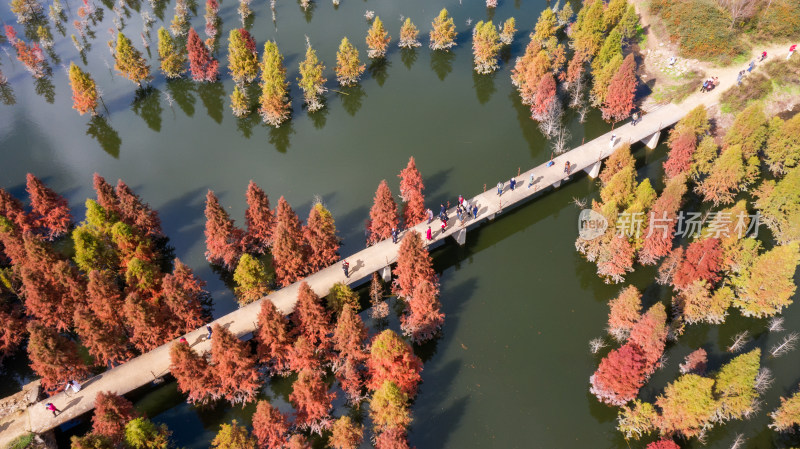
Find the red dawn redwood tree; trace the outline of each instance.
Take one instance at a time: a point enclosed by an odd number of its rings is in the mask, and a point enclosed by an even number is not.
[[[206,359],[202,355],[198,354],[186,343],[179,342],[172,345],[170,349],[170,372],[176,379],[179,391],[188,395],[187,401],[192,404],[205,404],[218,397],[216,393],[216,382]]]
[[[664,351],[668,331],[666,323],[667,317],[664,305],[661,303],[656,303],[647,310],[632,328],[628,342],[638,346],[641,350],[646,365],[645,370],[647,376],[653,373],[658,366],[659,362]]]
[[[404,334],[412,339],[416,343],[421,343],[432,339],[439,331],[444,323],[444,315],[441,311],[441,305],[438,300],[438,295],[437,288],[427,280],[423,280],[417,284],[412,295],[407,301],[407,308],[405,312],[401,317],[401,328]]]
[[[296,410],[295,426],[302,429],[306,428],[321,435],[323,430],[329,428],[331,423],[329,416],[332,405],[332,401],[337,395],[333,392],[329,392],[320,372],[307,370],[303,370],[299,374],[297,379],[292,386],[292,392],[289,397]]]
[[[142,233],[149,237],[163,237],[160,220],[157,211],[153,210],[149,205],[141,200],[122,180],[118,180],[116,188],[116,193],[119,200],[119,206],[120,220],[137,229]]]
[[[412,398],[416,395],[418,385],[421,380],[422,361],[413,353],[413,349],[392,330],[386,329],[372,339],[370,350],[370,354],[367,364],[369,375],[368,387],[373,391],[381,387],[385,381],[394,382],[406,394]]]
[[[409,231],[404,236],[399,247],[397,266],[395,270],[396,278],[393,284],[393,293],[404,299],[409,299],[412,295],[417,285],[423,281],[429,281],[434,288],[435,295],[438,295],[438,281],[432,265],[432,260],[427,250],[423,245],[422,238],[420,234],[415,231]]]
[[[181,262],[177,257],[174,261],[173,272],[164,275],[161,285],[165,304],[173,316],[173,321],[177,326],[178,333],[185,333],[201,326],[204,322],[203,300],[208,297],[208,292],[204,290],[205,282],[195,276],[191,268]]]
[[[134,408],[132,403],[124,397],[109,391],[98,392],[95,399],[95,410],[92,418],[93,430],[94,433],[108,437],[114,442],[119,443],[123,439],[126,424],[133,419],[138,417],[138,414]]]
[[[597,263],[597,271],[600,276],[604,278],[606,283],[618,283],[623,281],[626,274],[633,271],[633,266],[635,250],[626,236],[613,235],[607,249],[603,250],[598,258]]]
[[[629,342],[618,349],[612,350],[606,357],[602,359],[598,368],[590,378],[590,391],[602,402],[614,405],[620,406],[635,398],[646,378],[646,367],[643,354],[638,346]]]
[[[90,74],[81,70],[76,64],[70,62],[69,73],[70,86],[73,94],[73,109],[77,110],[82,115],[88,112],[92,112],[92,115],[96,115],[95,110],[97,106],[97,98],[98,96],[95,82],[92,78]]]
[[[55,392],[62,388],[68,380],[80,380],[89,376],[89,370],[79,356],[77,344],[37,321],[31,321],[27,327],[30,335],[28,345],[28,354],[30,365],[34,372],[42,378],[42,388],[47,392]]]
[[[303,277],[306,272],[306,257],[301,224],[296,214],[285,199],[280,197],[276,211],[276,223],[273,233],[272,256],[278,283],[282,286],[287,286]]]
[[[113,186],[106,181],[104,177],[95,172],[93,175],[93,187],[97,196],[97,203],[109,213],[116,214],[119,219],[120,217],[120,202],[115,191]]]
[[[374,243],[390,237],[392,228],[397,228],[399,222],[398,217],[397,206],[395,202],[386,180],[382,180],[376,192],[373,205],[370,211],[370,221],[371,221],[369,242]]]
[[[250,180],[246,193],[247,208],[245,212],[245,220],[247,228],[244,244],[248,252],[263,254],[270,245],[272,241],[273,230],[275,223],[275,218],[270,208],[269,198],[266,194],[254,181]]]
[[[272,301],[268,300],[263,300],[258,317],[258,322],[255,337],[258,343],[257,351],[258,358],[261,364],[266,364],[272,374],[283,374],[287,372],[289,367],[288,354],[292,344],[287,327],[287,320],[276,308]]]
[[[192,79],[196,81],[207,82],[213,82],[218,79],[219,63],[211,54],[208,48],[193,28],[190,28],[188,33],[187,48],[189,62]]]
[[[248,343],[240,340],[226,328],[215,323],[213,330],[211,357],[211,368],[218,383],[218,394],[233,404],[251,402],[254,398],[262,384],[255,366],[256,360],[250,351]]]
[[[11,354],[16,351],[26,338],[26,319],[23,308],[20,304],[12,303],[0,297],[0,323],[4,323],[0,330],[0,362],[6,356]]]
[[[673,440],[662,439],[651,443],[647,445],[645,449],[680,449],[680,446],[676,443]]]
[[[653,219],[652,228],[649,220],[643,229],[644,241],[638,255],[639,262],[645,265],[653,265],[660,259],[669,253],[673,244],[673,238],[677,221],[677,213],[682,201],[683,196],[687,190],[687,176],[677,176],[668,180],[666,186],[650,210]]]
[[[28,173],[26,180],[26,189],[29,195],[31,204],[31,217],[36,226],[45,230],[47,238],[52,240],[66,234],[69,230],[72,224],[72,218],[67,201],[51,189],[44,185],[44,183],[32,174]]]
[[[30,230],[29,218],[25,211],[21,202],[12,196],[6,191],[0,187],[0,216],[5,217],[18,227],[21,232]]]
[[[87,305],[92,311],[104,324],[120,326],[123,322],[122,317],[123,300],[121,291],[114,275],[108,271],[103,271],[93,270],[88,274],[87,295]]]
[[[296,324],[296,328],[299,333],[307,338],[312,345],[319,349],[329,348],[332,343],[329,336],[331,332],[331,327],[329,314],[323,305],[320,297],[316,295],[307,283],[303,282],[299,287],[297,305],[293,316]]]
[[[623,120],[629,116],[633,108],[634,99],[637,86],[636,71],[636,63],[632,52],[623,61],[616,74],[611,78],[606,95],[601,108],[603,119],[609,122],[617,122]]]
[[[4,216],[0,215],[0,260],[9,259],[12,265],[19,267],[26,263],[27,255],[25,248],[22,232],[13,222]]]
[[[170,318],[162,306],[161,301],[148,299],[145,293],[134,291],[127,295],[123,308],[124,317],[131,330],[131,341],[140,351],[145,352],[156,348],[172,337],[171,333]]]
[[[685,132],[675,137],[670,139],[669,144],[670,148],[668,160],[664,164],[665,174],[668,180],[680,174],[688,172],[692,165],[694,152],[697,146],[697,139],[693,132]]]
[[[356,404],[363,398],[362,389],[365,383],[364,374],[364,363],[368,356],[365,346],[367,329],[359,316],[350,305],[345,305],[338,318],[338,322],[333,337],[333,347],[338,353],[334,362],[334,371],[337,378],[350,403]]]
[[[406,168],[402,170],[398,176],[400,177],[400,194],[404,202],[403,214],[405,227],[409,228],[418,224],[425,220],[426,216],[423,191],[424,189],[423,179],[416,166],[414,156],[410,157]]]
[[[679,365],[679,369],[682,374],[695,373],[693,374],[704,375],[707,367],[707,353],[703,348],[699,348],[686,356],[683,363]]]
[[[381,432],[374,437],[374,447],[377,449],[410,449],[407,439],[407,435],[405,429],[395,428]]]
[[[303,370],[320,371],[322,370],[323,363],[320,352],[306,336],[300,334],[296,339],[287,354],[289,370],[298,373]]]
[[[534,119],[538,121],[544,120],[553,102],[557,101],[556,96],[556,81],[551,72],[548,72],[543,75],[539,81],[531,108],[531,112]]]
[[[257,438],[259,447],[263,449],[269,449],[283,447],[290,427],[289,421],[278,409],[274,407],[266,400],[260,400],[257,404],[255,412],[252,419],[253,431],[253,435]]]
[[[336,234],[336,228],[332,214],[321,203],[317,203],[311,208],[307,222],[307,225],[303,227],[303,232],[304,238],[307,244],[308,252],[307,264],[309,273],[315,272],[331,265],[339,260],[338,252],[340,241]]]
[[[687,248],[683,259],[672,279],[672,285],[679,289],[682,289],[687,287],[696,280],[704,280],[712,284],[721,278],[719,272],[721,270],[722,252],[719,239],[715,238],[709,238],[691,243]]]
[[[115,366],[125,362],[134,356],[124,329],[116,323],[110,324],[105,323],[87,306],[81,305],[76,310],[74,316],[74,326],[82,344],[87,348],[89,353],[95,360],[97,365],[110,366]]]
[[[634,325],[641,318],[641,294],[635,286],[630,285],[620,292],[618,296],[611,300],[609,304],[610,310],[608,321],[608,332],[618,341],[625,341]]]
[[[209,189],[206,199],[205,214],[206,218],[205,233],[207,250],[205,254],[207,260],[213,264],[221,265],[228,270],[234,269],[241,254],[241,243],[243,232],[234,226],[234,222],[220,204],[218,199],[213,192]]]

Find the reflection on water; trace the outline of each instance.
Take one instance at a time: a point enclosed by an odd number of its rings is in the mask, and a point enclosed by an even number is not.
[[[450,51],[430,51],[430,67],[436,74],[442,82],[452,70],[453,61],[455,58],[455,53]]]
[[[416,49],[412,48],[411,49],[407,48],[402,48],[400,51],[401,59],[406,68],[410,70],[416,61],[418,57],[418,53],[417,53]]]
[[[269,129],[269,134],[268,141],[281,153],[285,153],[291,145],[290,138],[295,132],[292,120],[289,120],[285,122],[278,128],[266,125]]]
[[[341,100],[343,108],[350,116],[355,116],[355,115],[361,107],[363,102],[363,98],[366,96],[366,92],[360,84],[354,86],[340,87],[340,92],[338,95]]]
[[[320,109],[316,111],[312,112],[307,112],[312,122],[314,127],[319,130],[323,129],[327,122],[327,117],[330,111],[329,108],[324,104],[328,101],[323,95],[320,100],[324,106]]]
[[[12,87],[8,84],[0,85],[0,100],[3,104],[8,106],[12,106],[16,104],[16,98],[13,91]]]
[[[117,131],[112,128],[105,117],[99,115],[91,118],[88,123],[86,134],[97,140],[103,150],[111,156],[118,160],[120,152],[121,139]]]
[[[167,91],[181,110],[189,117],[193,117],[195,112],[195,102],[196,100],[193,94],[194,86],[195,83],[187,79],[174,79],[166,81],[166,89]]]
[[[37,95],[39,95],[43,97],[48,104],[53,104],[55,100],[55,87],[52,81],[52,70],[47,66],[46,70],[46,74],[40,78],[34,80],[35,91]]]
[[[388,78],[389,74],[389,68],[391,67],[391,63],[385,58],[379,58],[377,59],[373,59],[367,66],[367,71],[370,75],[370,76],[376,80],[379,86],[383,86]]]
[[[163,111],[160,101],[161,96],[159,90],[151,86],[137,89],[132,106],[133,111],[143,119],[149,128],[156,132],[160,132],[162,119],[161,114]]]
[[[494,72],[489,74],[483,75],[474,71],[472,72],[473,84],[479,104],[485,104],[490,100],[491,96],[496,90],[495,83],[495,78],[498,72]]]
[[[215,82],[213,83],[200,83],[196,85],[198,95],[206,108],[208,115],[217,123],[221,125],[223,118],[225,91],[222,82]]]

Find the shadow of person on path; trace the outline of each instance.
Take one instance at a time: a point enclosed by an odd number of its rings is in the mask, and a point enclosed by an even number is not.
[[[58,415],[62,414],[72,407],[81,402],[82,398],[83,397],[79,397],[73,399],[67,403],[67,405],[60,409],[61,413]]]
[[[349,270],[350,277],[354,277],[352,275],[357,272],[361,268],[365,267],[365,264],[363,260],[359,259],[357,259],[355,265],[350,269]]]

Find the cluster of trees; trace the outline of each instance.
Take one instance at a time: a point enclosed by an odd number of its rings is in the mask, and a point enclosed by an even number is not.
[[[560,10],[546,9],[541,13],[523,56],[517,58],[511,77],[512,83],[518,90],[523,104],[530,106],[533,119],[539,122],[542,133],[549,138],[563,136],[564,130],[561,122],[563,111],[559,82],[570,96],[569,105],[578,111],[582,120],[588,110],[587,94],[588,80],[587,74],[591,74],[592,83],[590,95],[591,104],[602,109],[604,120],[616,122],[627,118],[632,110],[637,85],[635,60],[632,54],[624,55],[625,49],[635,36],[638,28],[638,18],[633,5],[629,5],[626,0],[612,0],[606,4],[600,0],[585,0],[576,17],[569,1]],[[564,40],[573,51],[567,64],[568,57]],[[562,142],[556,149],[560,151],[564,150]]]
[[[664,438],[680,437],[687,438],[696,437],[700,438],[714,426],[728,421],[749,418],[758,409],[758,399],[768,385],[765,381],[769,376],[764,375],[765,369],[760,368],[760,349],[755,349],[747,353],[737,356],[722,366],[719,371],[709,376],[705,372],[705,360],[694,369],[688,371],[666,386],[662,394],[658,395],[654,403],[638,400],[622,406],[618,416],[618,429],[629,438],[639,438],[656,431]]]
[[[86,378],[92,366],[103,367],[118,365],[201,325],[208,317],[208,294],[203,290],[204,282],[196,278],[190,268],[177,259],[172,260],[171,250],[161,229],[158,215],[121,180],[113,187],[97,174],[93,177],[97,198],[86,200],[86,219],[75,227],[67,201],[30,173],[26,185],[30,203],[29,208],[0,188],[0,271],[2,278],[0,315],[4,318],[0,352],[10,354],[26,340],[31,367],[41,377],[44,390],[51,392],[63,389],[66,380]],[[86,348],[92,359],[86,360],[79,356],[79,345]],[[71,256],[65,253],[63,241],[70,241],[74,252]]]
[[[368,233],[368,245],[391,237],[393,229],[400,230],[400,215],[397,204],[386,180],[382,180],[376,192],[367,227]],[[400,180],[400,197],[403,203],[402,217],[404,228],[410,228],[424,221],[426,217],[426,210],[424,202],[424,185],[422,177],[417,168],[413,155],[409,160],[406,168],[402,170],[398,176]]]
[[[210,262],[232,272],[236,283],[236,292],[240,303],[245,304],[256,300],[268,293],[275,282],[283,287],[313,273],[330,265],[339,260],[338,250],[340,243],[332,214],[319,201],[311,208],[307,222],[303,225],[287,201],[281,197],[275,210],[271,210],[268,195],[251,180],[246,191],[247,209],[245,213],[246,231],[237,227],[211,190],[207,194],[205,212],[206,259]]]

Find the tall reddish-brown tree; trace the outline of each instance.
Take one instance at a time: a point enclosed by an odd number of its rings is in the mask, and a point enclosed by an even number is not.
[[[412,339],[416,343],[421,343],[432,339],[439,331],[444,323],[444,313],[441,312],[441,305],[438,300],[438,292],[435,286],[429,280],[422,280],[416,287],[412,295],[407,301],[407,307],[405,312],[401,317],[401,328],[404,334]]]
[[[547,114],[550,109],[553,102],[557,101],[556,96],[556,82],[553,74],[549,72],[544,74],[539,81],[533,103],[531,105],[531,112],[534,119],[541,121]]]
[[[636,64],[633,53],[629,53],[623,61],[616,74],[611,78],[606,95],[601,108],[603,119],[609,122],[615,122],[623,120],[629,116],[633,108],[636,89],[637,88],[636,69]]]
[[[79,356],[77,344],[73,341],[59,334],[55,330],[36,321],[31,321],[27,326],[30,336],[28,344],[28,355],[31,367],[35,373],[41,377],[42,388],[47,392],[51,393],[63,389],[68,380],[81,380],[89,376],[89,370]]]
[[[292,344],[287,327],[287,320],[276,308],[272,301],[268,300],[263,300],[258,317],[257,329],[255,335],[258,344],[257,351],[259,361],[267,366],[272,374],[283,374],[287,372],[289,367],[288,354]]]
[[[331,265],[340,259],[338,252],[340,241],[336,234],[336,229],[332,214],[321,203],[317,203],[311,208],[307,222],[307,225],[303,227],[303,233],[308,249],[308,254],[307,267],[309,273],[318,271]]]
[[[203,301],[209,296],[208,292],[204,290],[205,282],[195,276],[191,269],[177,258],[174,261],[174,271],[165,275],[162,280],[162,292],[166,306],[172,314],[172,321],[175,325],[177,333],[186,333],[202,325],[205,321],[203,306]]]
[[[13,303],[0,295],[0,323],[4,323],[0,329],[0,363],[4,357],[15,352],[27,337],[26,322],[27,322],[22,305],[18,303]]]
[[[85,346],[98,365],[115,366],[125,362],[134,356],[130,343],[123,328],[116,323],[106,323],[102,320],[87,306],[81,305],[75,310],[74,319],[75,330],[79,337],[83,346]]]
[[[662,440],[655,441],[647,445],[645,449],[680,449],[680,446],[676,443],[674,441],[665,439],[660,439]]]
[[[215,194],[209,189],[206,199],[205,211],[206,223],[205,227],[206,249],[205,255],[207,260],[213,264],[224,266],[228,270],[234,270],[241,254],[241,242],[244,232],[234,226],[234,222],[220,204]]]
[[[256,369],[256,361],[254,356],[251,352],[248,343],[240,340],[226,328],[216,323],[213,328],[211,359],[212,370],[218,383],[218,394],[233,404],[251,402],[263,384]]]
[[[668,179],[687,172],[691,168],[693,157],[697,144],[697,138],[693,132],[685,132],[675,137],[670,139],[669,143],[670,149],[668,159],[664,164],[665,174]]]
[[[23,204],[16,198],[11,195],[6,191],[0,187],[0,215],[7,218],[19,228],[20,232],[24,232],[30,230],[30,220],[24,209]]]
[[[368,387],[373,391],[381,387],[385,381],[394,382],[404,393],[413,398],[416,394],[418,385],[421,380],[422,361],[413,353],[413,349],[394,332],[388,329],[373,338],[370,348],[370,354],[367,364],[369,375]]]
[[[400,194],[404,202],[403,214],[405,227],[410,228],[424,221],[426,217],[424,199],[424,186],[422,177],[416,166],[414,156],[410,157],[406,168],[402,170],[398,176],[400,177]]]
[[[364,363],[368,355],[365,346],[367,330],[359,315],[349,305],[345,305],[339,316],[333,337],[334,350],[338,352],[334,362],[334,371],[339,382],[348,399],[352,403],[357,403],[363,398],[362,389],[365,383],[364,374],[365,367]]]
[[[138,229],[142,233],[149,237],[159,238],[164,236],[157,211],[153,210],[149,205],[141,200],[139,196],[132,191],[122,180],[118,180],[116,188],[116,193],[119,200],[119,205],[120,219],[127,224]]]
[[[699,348],[686,356],[683,363],[679,365],[679,369],[682,374],[693,373],[701,376],[705,374],[707,366],[707,353],[703,348]]]
[[[292,392],[289,397],[296,410],[295,425],[301,429],[306,428],[321,435],[323,430],[330,427],[331,422],[329,413],[332,408],[332,401],[337,395],[333,392],[329,392],[326,384],[322,378],[322,374],[316,371],[305,370],[300,372],[297,379],[292,386]]]
[[[682,201],[683,196],[687,190],[687,176],[677,176],[670,179],[659,197],[652,206],[648,220],[643,230],[644,240],[638,255],[639,262],[645,265],[652,265],[671,251],[676,224],[677,213]]]
[[[609,304],[610,310],[608,321],[608,331],[613,337],[619,341],[623,341],[628,338],[629,333],[641,316],[641,294],[635,286],[630,285],[620,292],[618,296],[611,300]]]
[[[632,245],[626,236],[614,235],[610,242],[598,258],[597,265],[597,271],[600,276],[605,278],[607,283],[613,282],[618,283],[623,281],[625,275],[629,272],[633,271],[633,264],[635,251]]]
[[[187,42],[187,49],[192,79],[196,81],[207,82],[213,82],[217,80],[219,69],[219,61],[212,56],[210,51],[194,29],[190,27]]]
[[[284,197],[280,197],[276,211],[276,222],[273,234],[273,241],[272,252],[277,281],[283,286],[291,284],[304,276],[307,272],[306,255],[302,233],[302,226],[296,214]]]
[[[32,174],[28,172],[26,180],[26,189],[29,195],[31,207],[31,218],[36,226],[43,229],[48,239],[52,240],[66,234],[69,230],[72,224],[72,216],[66,199],[56,193],[56,192],[44,185],[44,183]]]
[[[308,338],[303,335],[299,335],[290,348],[287,355],[288,365],[291,371],[298,373],[304,370],[321,371],[323,365],[322,354]]]
[[[11,220],[0,214],[0,261],[3,263],[9,262],[13,265],[19,267],[23,266],[26,262],[27,256],[22,232],[18,226]]]
[[[300,284],[298,292],[298,299],[293,317],[296,324],[297,331],[308,339],[308,341],[320,350],[324,350],[330,347],[332,342],[329,335],[332,331],[331,327],[329,314],[323,305],[321,299],[310,287],[306,282]]]
[[[87,295],[87,305],[97,317],[107,325],[123,325],[122,314],[123,303],[122,294],[116,278],[113,273],[106,271],[93,270],[88,274]]]
[[[131,342],[142,352],[149,351],[159,346],[172,337],[171,332],[170,317],[159,300],[148,298],[145,294],[135,291],[127,295],[123,308],[124,317],[131,330]]]
[[[375,436],[374,445],[375,449],[410,449],[407,439],[407,435],[405,429],[392,428],[381,432]]]
[[[399,224],[397,206],[386,181],[382,180],[376,192],[373,205],[370,211],[370,233],[369,242],[374,243],[390,237],[392,228],[397,228]]]
[[[409,231],[404,235],[399,248],[397,265],[395,272],[397,277],[394,281],[392,288],[393,292],[402,298],[407,299],[411,297],[417,285],[423,281],[429,281],[434,288],[434,294],[438,296],[438,280],[432,265],[432,260],[426,248],[424,247],[421,235],[415,231]]]
[[[120,216],[120,202],[115,191],[113,186],[106,181],[104,177],[95,172],[93,175],[93,187],[97,196],[97,203],[107,211]]]
[[[613,405],[620,406],[635,398],[646,378],[646,366],[642,352],[638,346],[628,342],[620,348],[611,351],[606,357],[602,359],[598,368],[590,378],[591,391],[600,401]]]
[[[656,303],[647,310],[637,322],[632,329],[630,333],[629,342],[639,347],[643,356],[643,360],[645,364],[645,372],[648,376],[654,372],[658,365],[664,351],[668,331],[666,323],[667,316],[663,303]]]
[[[272,243],[272,236],[275,223],[275,218],[270,208],[269,198],[266,194],[254,181],[250,180],[246,193],[247,208],[245,212],[245,220],[247,228],[244,243],[248,252],[263,254]]]
[[[96,395],[95,402],[95,408],[92,420],[94,433],[106,436],[116,443],[120,443],[124,436],[125,426],[130,420],[138,417],[138,414],[130,401],[121,396],[109,391],[100,392]]]
[[[722,252],[719,239],[715,238],[709,238],[691,243],[687,248],[683,259],[672,279],[672,283],[676,288],[681,289],[685,288],[697,280],[704,280],[710,283],[713,283],[720,279],[720,274],[722,259]]]
[[[285,443],[290,426],[288,419],[280,411],[265,400],[261,400],[257,402],[256,410],[252,418],[253,434],[257,439],[260,448],[265,449],[269,449],[282,447]]]
[[[194,404],[205,404],[219,397],[216,390],[217,383],[205,357],[197,353],[186,343],[179,342],[172,345],[170,349],[170,372],[176,378],[178,390],[188,395],[187,402]]]

